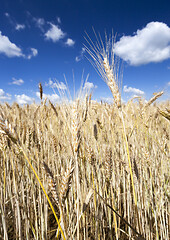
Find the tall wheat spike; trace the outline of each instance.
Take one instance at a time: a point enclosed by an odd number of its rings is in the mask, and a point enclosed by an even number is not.
[[[123,129],[123,133],[126,150],[128,163],[129,163],[129,170],[130,172],[133,191],[134,200],[138,223],[138,227],[140,228],[139,216],[138,212],[137,203],[137,196],[135,190],[133,177],[132,166],[130,156],[128,143],[125,124],[124,117],[121,106],[121,97],[118,86],[118,82],[116,82],[117,73],[115,72],[117,71],[115,62],[114,49],[114,45],[113,36],[109,39],[108,40],[106,35],[106,45],[105,47],[99,34],[99,41],[96,34],[97,43],[95,45],[87,34],[88,38],[87,43],[88,41],[90,48],[86,47],[87,52],[89,53],[93,60],[94,61],[89,61],[93,64],[92,65],[96,67],[99,74],[109,87],[111,91],[117,107],[119,111],[119,113],[122,123]]]
[[[116,106],[119,108],[121,107],[121,98],[118,86],[115,80],[115,76],[113,72],[113,69],[110,67],[108,58],[109,57],[105,56],[103,62],[104,67],[106,75],[106,82],[110,89],[112,93]]]
[[[118,108],[121,108],[121,97],[119,89],[117,80],[118,72],[118,65],[116,70],[116,66],[114,52],[114,39],[113,35],[108,40],[106,34],[106,43],[105,47],[104,44],[102,40],[100,34],[99,36],[99,40],[98,38],[95,32],[94,32],[97,40],[96,44],[94,44],[88,35],[86,40],[89,45],[89,47],[85,46],[86,50],[90,55],[92,57],[93,61],[89,60],[94,67],[102,78],[106,83],[110,89],[112,93],[115,103]]]

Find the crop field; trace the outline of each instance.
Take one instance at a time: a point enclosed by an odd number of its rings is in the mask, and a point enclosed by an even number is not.
[[[111,90],[114,100],[113,104],[91,101],[91,94],[78,97],[73,101],[54,104],[43,98],[43,89],[41,84],[39,85],[41,102],[39,105],[35,103],[28,105],[21,106],[16,103],[11,104],[5,103],[0,105],[0,239],[13,239],[24,240],[29,239],[44,240],[48,239],[107,240],[143,239],[150,240],[169,240],[169,206],[170,194],[169,190],[170,144],[170,102],[156,101],[164,92],[156,93],[147,103],[143,98],[131,99],[126,103],[122,104],[118,85],[115,80],[116,76],[112,68],[115,64],[109,60],[108,49],[103,51],[94,47],[94,53],[87,49],[94,60],[103,79]]]
[[[1,172],[0,179],[0,239],[91,239],[142,239],[140,233],[146,239],[168,239],[168,227],[169,211],[168,207],[169,195],[168,187],[169,183],[169,151],[170,147],[169,134],[169,121],[159,113],[157,105],[147,106],[141,115],[141,104],[130,102],[122,107],[123,121],[118,109],[114,105],[94,103],[88,97],[83,101],[76,101],[69,105],[62,104],[54,106],[51,102],[38,105],[34,104],[21,107],[15,103],[11,106],[7,104],[0,106],[1,117],[6,121],[1,120],[0,165]],[[169,102],[159,105],[160,109],[170,108]],[[54,209],[52,210],[47,198],[39,182],[41,183]],[[62,235],[58,225],[56,217],[63,232]],[[128,159],[128,154],[130,158],[130,166]],[[127,221],[131,226],[127,226]]]

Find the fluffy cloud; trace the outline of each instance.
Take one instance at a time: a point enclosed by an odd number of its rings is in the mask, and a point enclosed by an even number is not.
[[[18,31],[23,30],[25,27],[25,25],[23,24],[16,24],[15,29]]]
[[[131,93],[139,95],[144,95],[145,94],[143,90],[142,92],[142,90],[130,87],[128,87],[125,85],[123,89],[123,91],[127,93]]]
[[[77,57],[76,55],[75,61],[78,62],[82,60],[83,58],[83,56],[85,52],[85,48],[83,46],[82,50],[81,50],[79,55]]]
[[[5,93],[3,89],[0,89],[0,101],[11,100],[11,95],[7,93]]]
[[[170,81],[167,83],[168,87],[170,86]]]
[[[20,85],[21,85],[25,82],[21,79],[12,78],[13,81],[9,84]]]
[[[56,42],[63,38],[64,38],[65,34],[58,26],[51,23],[50,22],[51,27],[50,28],[45,34],[46,39],[49,40],[53,40],[51,41]]]
[[[23,54],[22,50],[13,43],[11,42],[7,36],[2,35],[1,30],[0,33],[0,54],[3,54],[7,56],[8,57],[22,57],[27,59],[31,59],[32,57],[37,55],[38,54],[38,50],[34,48],[30,48],[31,53],[27,55]]]
[[[30,59],[33,57],[37,56],[38,54],[38,50],[34,48],[30,48],[31,52],[31,53],[25,58]]]
[[[123,36],[119,41],[115,43],[115,54],[119,56],[121,58],[126,61],[131,65],[138,66],[136,65],[146,64],[152,62],[160,62],[170,58],[170,29],[165,23],[159,22],[150,22],[141,30],[137,30],[136,34],[133,36]]]
[[[69,38],[68,38],[65,44],[68,46],[70,46],[70,47],[74,45],[75,43],[75,41]]]
[[[34,100],[34,99],[24,94],[20,95],[15,95],[16,102],[19,104],[29,104],[33,102]]]
[[[0,54],[4,54],[8,57],[24,57],[24,53],[23,55],[22,50],[13,43],[11,42],[7,36],[2,35],[1,30],[0,33]]]
[[[62,82],[58,83],[60,82],[56,82],[56,79],[55,82],[51,80],[53,79],[49,78],[49,82],[44,84],[46,85],[44,86],[47,86],[53,88],[57,88],[61,90],[66,90],[67,88],[67,86]]]
[[[47,98],[48,99],[52,102],[54,103],[58,101],[60,98],[57,94],[50,94],[52,95],[48,94],[44,94],[43,92],[43,99]],[[40,97],[40,93],[38,92],[36,92],[36,96],[39,98]]]
[[[95,88],[97,88],[97,86],[93,86],[95,85],[91,82],[86,82],[84,85],[84,89],[88,90],[89,91]]]
[[[57,83],[52,81],[51,77],[50,79],[49,77],[49,82],[44,84],[46,85],[45,86],[53,88],[57,88]]]
[[[83,88],[84,92],[89,94],[90,92],[96,88],[98,87],[91,82],[86,81]]]

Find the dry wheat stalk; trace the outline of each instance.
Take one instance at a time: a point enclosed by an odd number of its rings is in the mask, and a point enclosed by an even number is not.
[[[159,98],[159,97],[163,95],[164,92],[162,90],[160,93],[159,91],[156,95],[155,93],[155,96],[150,99],[145,105],[143,109],[143,111],[145,107],[146,108]]]
[[[39,86],[40,96],[41,101],[43,97],[43,90],[42,85],[43,84],[39,83]]]
[[[170,121],[170,110],[168,109],[164,110],[160,110],[158,107],[158,112],[164,117]]]
[[[86,93],[85,100],[85,111],[83,113],[82,119],[83,117],[83,122],[86,122],[87,118],[88,108],[89,107],[88,104],[89,106],[88,101],[88,96]]]
[[[75,167],[70,166],[66,171],[62,177],[61,183],[60,186],[60,197],[61,203],[62,205],[67,197],[71,184],[73,174],[74,168]]]
[[[57,186],[52,173],[48,166],[44,161],[43,163],[43,167],[45,170],[47,175],[48,185],[53,198],[56,203],[57,206],[59,203],[59,196]]]
[[[78,136],[79,130],[79,123],[78,108],[78,104],[76,100],[75,102],[73,102],[72,108],[72,112],[71,116],[72,116],[71,122],[71,126],[72,140],[72,145],[74,153],[76,153],[78,149],[79,141],[79,134]]]
[[[56,116],[57,117],[58,117],[58,113],[55,107],[51,102],[49,99],[49,101],[50,105],[54,112]]]
[[[112,176],[112,172],[113,168],[112,170],[113,165],[112,160],[112,152],[110,147],[106,147],[105,154],[105,162],[104,160],[105,173],[106,179],[108,183],[111,181]]]

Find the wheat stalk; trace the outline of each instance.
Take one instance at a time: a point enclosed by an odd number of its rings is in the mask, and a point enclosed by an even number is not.
[[[112,159],[112,152],[110,148],[108,147],[106,147],[105,154],[105,159],[104,164],[105,170],[105,174],[107,182],[110,183],[112,176],[112,170],[113,172],[112,166],[113,168]]]
[[[121,108],[121,97],[119,89],[117,80],[118,76],[118,66],[116,66],[116,63],[114,53],[114,37],[113,35],[108,39],[106,34],[106,45],[104,46],[103,42],[100,35],[99,36],[99,40],[94,30],[96,38],[97,41],[96,46],[87,34],[87,38],[86,40],[89,46],[90,47],[85,46],[86,51],[89,53],[93,60],[89,59],[88,59],[97,71],[101,77],[106,83],[110,89],[112,93],[115,103],[118,108]]]
[[[163,95],[164,92],[162,91],[157,93],[156,93],[154,97],[153,97],[145,104],[144,109],[146,108],[159,98],[159,97]]]
[[[61,204],[63,204],[68,195],[69,190],[71,186],[72,179],[74,168],[75,167],[70,166],[66,171],[63,176],[61,181],[60,188],[60,198]]]
[[[43,84],[39,83],[39,86],[40,96],[41,101],[43,97],[43,90],[42,85]]]
[[[72,141],[72,145],[74,154],[78,151],[79,139],[79,134],[78,136],[79,130],[79,125],[80,127],[79,122],[78,107],[78,102],[76,101],[74,101],[72,107],[72,112],[71,127]]]
[[[57,186],[56,181],[55,181],[52,173],[50,169],[46,163],[44,161],[43,163],[43,167],[45,170],[47,174],[48,186],[52,195],[52,196],[55,201],[57,206],[59,203],[59,195]]]
[[[106,36],[106,45],[105,47],[101,39],[100,35],[99,34],[100,40],[100,42],[96,36],[97,40],[96,46],[89,37],[87,38],[91,41],[90,42],[87,40],[88,44],[89,42],[90,49],[86,47],[87,52],[89,53],[93,60],[92,65],[96,67],[103,80],[104,80],[109,87],[112,93],[116,105],[119,110],[119,113],[121,120],[123,128],[123,134],[126,148],[127,158],[129,164],[129,168],[130,172],[134,198],[135,206],[138,221],[138,225],[140,229],[139,216],[137,206],[137,196],[135,190],[134,184],[133,175],[130,157],[129,149],[126,131],[125,123],[123,114],[121,106],[121,97],[116,79],[117,74],[115,69],[116,67],[114,53],[114,46],[113,37],[110,39],[108,41]]]

